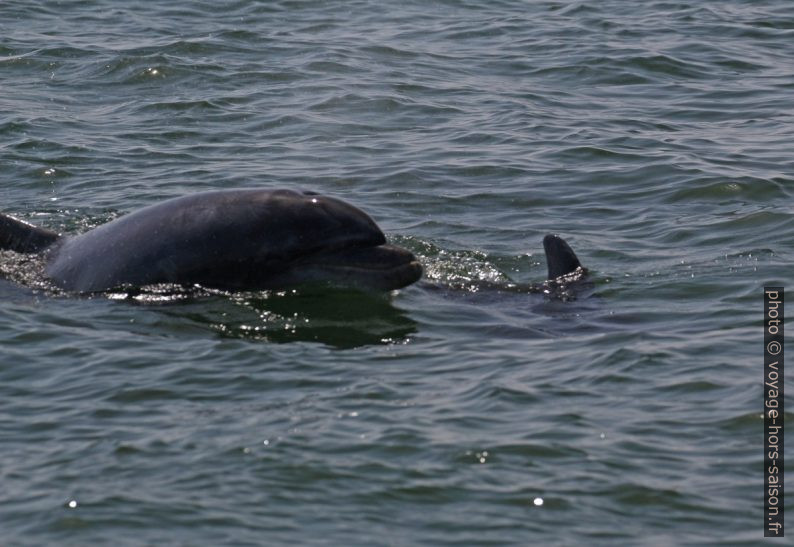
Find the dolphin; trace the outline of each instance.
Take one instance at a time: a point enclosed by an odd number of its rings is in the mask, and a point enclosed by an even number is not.
[[[65,236],[0,213],[0,248],[23,253],[39,253],[43,258],[45,276],[56,286],[68,292],[87,293],[106,291],[117,287],[173,284],[232,290],[268,290],[317,283],[348,288],[381,291],[395,290],[416,282],[422,276],[422,267],[410,251],[387,243],[384,234],[369,215],[342,200],[308,191],[299,192],[287,189],[235,189],[204,192],[171,199],[137,210],[79,235]],[[544,239],[549,279],[561,278],[583,269],[572,249],[559,236],[549,235]]]
[[[5,215],[0,216],[0,248],[26,253],[44,253],[44,273],[55,286],[70,292],[98,292],[122,286],[140,286],[167,283],[236,290],[280,289],[295,285],[318,282],[374,290],[394,290],[413,283],[421,277],[422,269],[411,252],[387,243],[383,233],[369,215],[344,201],[314,193],[288,190],[236,189],[205,192],[171,199],[143,208],[76,236],[63,236]]]

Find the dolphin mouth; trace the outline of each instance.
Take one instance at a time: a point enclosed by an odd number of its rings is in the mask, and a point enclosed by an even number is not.
[[[382,291],[395,290],[411,284],[419,280],[422,274],[422,267],[412,253],[404,248],[387,244],[350,247],[324,251],[303,257],[293,262],[283,274],[285,285],[320,283],[347,288]]]

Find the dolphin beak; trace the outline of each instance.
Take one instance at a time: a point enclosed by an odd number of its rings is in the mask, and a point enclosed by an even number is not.
[[[293,263],[287,273],[290,284],[311,283],[317,282],[365,290],[386,291],[399,289],[418,281],[422,274],[422,268],[416,258],[409,250],[393,245],[383,244],[370,246],[354,246],[310,255]]]
[[[395,290],[411,284],[419,280],[422,274],[422,268],[414,255],[406,249],[394,245],[385,244],[369,247],[353,247],[330,253],[326,256],[318,256],[318,262],[322,261],[324,268],[349,275],[350,286],[367,289],[384,290]]]

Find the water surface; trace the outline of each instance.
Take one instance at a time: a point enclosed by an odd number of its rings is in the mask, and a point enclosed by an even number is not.
[[[501,291],[444,290],[422,283],[386,297],[352,293],[216,295],[167,303],[55,297],[0,279],[0,543],[6,545],[527,544],[757,544],[762,538],[761,458],[762,286],[788,284],[794,247],[794,100],[794,5],[784,0],[604,2],[455,0],[390,4],[369,1],[185,2],[11,2],[0,4],[0,195],[4,212],[65,232],[79,232],[163,199],[203,190],[240,187],[305,188],[345,199],[371,213],[391,239],[421,255],[429,282],[464,285],[469,280],[536,282],[545,276],[541,239],[548,232],[563,234],[592,272],[594,287],[570,303]]]

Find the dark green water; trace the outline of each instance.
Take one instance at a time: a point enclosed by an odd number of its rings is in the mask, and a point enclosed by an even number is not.
[[[162,303],[52,297],[0,279],[0,544],[5,545],[576,545],[759,544],[762,540],[762,286],[790,282],[794,230],[794,3],[784,0],[538,2],[466,0],[390,4],[368,1],[195,2],[13,1],[0,3],[0,200],[3,211],[66,232],[78,232],[159,200],[202,190],[245,186],[306,188],[348,200],[372,214],[390,238],[421,255],[428,279],[446,286],[472,279],[531,281],[546,275],[540,240],[548,231],[564,235],[593,273],[594,287],[570,303],[496,291],[470,292],[415,285],[387,298],[351,293],[217,296]]]

